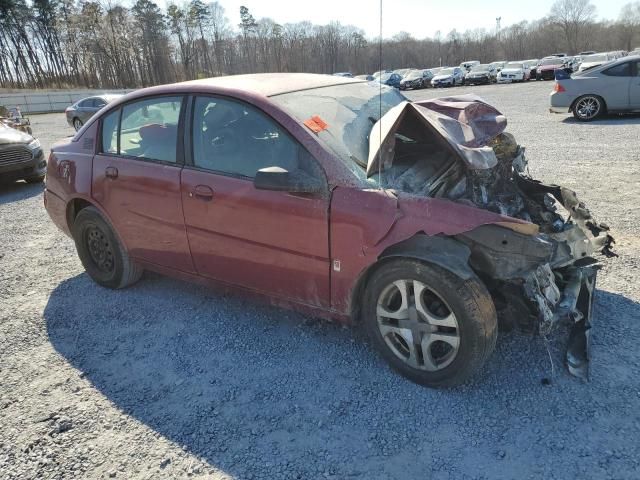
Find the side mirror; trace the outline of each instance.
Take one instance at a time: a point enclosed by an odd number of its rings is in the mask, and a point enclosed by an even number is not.
[[[283,168],[274,166],[261,169],[256,173],[254,180],[254,187],[260,190],[283,191],[293,193],[317,193],[322,191],[324,182],[311,176],[300,170],[290,172]]]

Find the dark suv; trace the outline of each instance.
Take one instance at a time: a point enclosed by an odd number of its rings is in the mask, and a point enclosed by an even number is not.
[[[45,177],[46,163],[41,146],[39,141],[28,134],[9,127],[0,123],[0,182],[13,181],[23,179],[30,183],[42,182]]]

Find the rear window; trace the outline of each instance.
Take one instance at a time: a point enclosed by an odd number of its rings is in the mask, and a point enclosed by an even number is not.
[[[631,76],[631,63],[627,62],[617,65],[616,65],[603,71],[602,73],[608,76],[627,77]]]

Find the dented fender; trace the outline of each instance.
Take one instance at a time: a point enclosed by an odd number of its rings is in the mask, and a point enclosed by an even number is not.
[[[509,231],[519,232],[523,235],[534,235],[538,233],[538,226],[528,222],[446,199],[422,197],[380,189],[365,190],[346,187],[337,187],[332,191],[330,222],[330,249],[332,262],[331,281],[331,304],[334,310],[343,314],[350,314],[353,295],[364,272],[386,254],[390,256],[401,256],[403,250],[408,255],[422,255],[425,260],[433,262],[451,271],[456,271],[468,277],[472,272],[470,267],[466,270],[461,259],[468,259],[467,247],[451,237],[465,233],[484,225],[498,225]],[[451,248],[457,252],[449,255],[438,252],[438,248],[447,249]]]

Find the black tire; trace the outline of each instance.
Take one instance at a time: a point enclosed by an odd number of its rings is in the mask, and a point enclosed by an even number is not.
[[[588,122],[594,120],[600,116],[606,111],[603,99],[596,95],[584,95],[575,100],[571,110],[575,119],[582,122]]]
[[[41,176],[26,178],[25,181],[30,184],[42,183],[45,179],[45,175],[41,175]]]
[[[83,124],[83,122],[77,117],[73,119],[73,126],[76,131],[78,131],[82,128]]]
[[[451,273],[437,266],[410,259],[397,259],[384,264],[373,273],[367,284],[362,311],[364,326],[372,342],[383,357],[393,369],[415,383],[430,387],[452,387],[463,383],[479,372],[495,348],[498,330],[496,310],[490,294],[479,278],[474,277],[466,281]],[[440,305],[453,314],[457,325],[455,333],[458,337],[458,345],[454,357],[440,369],[433,371],[426,370],[422,367],[416,368],[398,356],[389,345],[382,333],[378,317],[378,303],[393,284],[400,280],[417,281],[427,287],[423,292],[436,293],[435,299],[441,301]],[[421,359],[425,356],[420,343]],[[427,343],[429,350],[436,343]],[[440,334],[441,327],[436,327]]]
[[[138,281],[142,275],[143,269],[129,258],[128,254],[111,226],[95,207],[88,207],[81,210],[77,215],[72,227],[72,232],[78,254],[85,269],[91,278],[100,285],[112,289],[118,289],[126,287]]]

